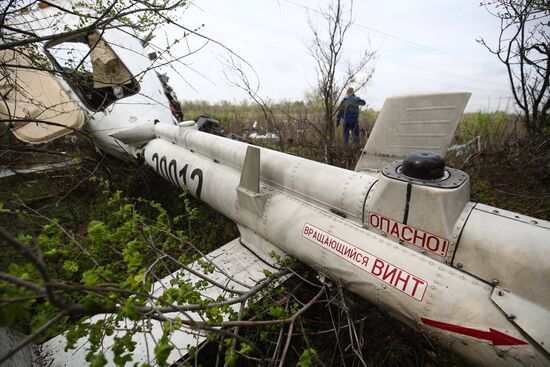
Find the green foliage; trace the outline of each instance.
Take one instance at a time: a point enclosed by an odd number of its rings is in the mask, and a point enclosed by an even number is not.
[[[308,348],[303,351],[296,366],[299,367],[310,367],[314,366],[314,359],[317,358],[317,354],[316,350],[312,348]]]
[[[224,361],[228,367],[234,367],[236,364],[238,360],[238,355],[235,351],[231,349],[227,349],[225,355]],[[226,343],[230,344],[227,346],[230,346],[232,339],[226,339]]]
[[[4,207],[4,202],[0,201],[0,214],[10,213],[10,210]]]
[[[157,364],[160,366],[167,366],[167,360],[173,348],[173,347],[170,343],[169,338],[170,332],[170,328],[166,324],[162,326],[164,331],[163,335],[157,343],[154,349]]]
[[[239,351],[241,355],[245,355],[246,356],[251,354],[253,350],[252,348],[249,344],[245,343],[241,343],[240,347],[240,351]]]
[[[273,317],[275,319],[282,319],[284,316],[284,310],[283,308],[279,306],[274,305],[269,308],[269,315]]]
[[[71,276],[79,270],[79,264],[74,261],[69,260],[65,260],[63,264],[63,268],[66,272],[68,276]]]
[[[102,367],[106,365],[107,361],[103,353],[99,353],[97,354],[87,355],[86,357],[86,361],[89,362],[89,366],[92,367]]]
[[[183,213],[179,214],[177,223],[173,222],[167,211],[160,203],[143,198],[134,199],[125,197],[120,191],[110,192],[107,182],[101,181],[103,200],[108,209],[104,211],[104,215],[88,220],[84,231],[70,232],[64,229],[64,222],[54,219],[48,220],[36,234],[18,233],[18,239],[26,245],[37,244],[42,252],[51,277],[56,283],[63,284],[75,290],[63,292],[63,297],[69,302],[100,309],[107,307],[121,307],[118,311],[93,323],[84,318],[64,318],[41,338],[46,338],[59,331],[66,329],[67,348],[74,348],[78,340],[83,337],[88,338],[90,351],[85,360],[92,366],[102,366],[108,363],[102,348],[104,338],[118,330],[112,349],[114,355],[112,363],[122,366],[131,362],[135,347],[134,334],[148,331],[143,329],[146,322],[128,326],[126,320],[142,320],[150,317],[139,312],[140,308],[151,304],[148,297],[142,296],[151,293],[151,283],[177,269],[178,263],[157,261],[163,254],[177,258],[184,258],[187,263],[197,259],[188,235],[189,229],[195,221],[206,220],[193,203],[186,198],[182,200]],[[31,297],[32,292],[8,282],[0,281],[0,326],[28,325],[28,329],[37,329],[60,311],[44,298]],[[210,300],[202,298],[199,290],[209,285],[208,281],[188,282],[182,272],[178,274],[156,303],[159,307],[167,303],[183,304],[208,304]],[[154,349],[156,363],[161,366],[165,365],[173,347],[170,343],[170,337],[181,325],[181,320],[171,325],[163,324],[163,336],[157,342]],[[7,270],[12,276],[41,285],[41,277],[33,264],[20,260],[9,264]],[[235,310],[227,306],[207,308],[201,315],[213,324],[221,322],[224,317],[236,318]],[[199,264],[208,274],[215,270],[210,263],[204,261]],[[126,324],[128,328],[121,333],[121,326]],[[21,212],[20,217],[28,217],[27,213]],[[80,287],[93,287],[85,291]]]

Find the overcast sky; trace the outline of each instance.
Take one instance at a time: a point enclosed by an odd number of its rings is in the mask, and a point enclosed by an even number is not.
[[[467,111],[493,111],[512,107],[505,69],[492,54],[475,41],[482,36],[494,45],[499,29],[499,22],[474,0],[400,0],[384,1],[362,0],[354,3],[354,24],[346,38],[344,60],[353,62],[364,48],[377,50],[374,76],[371,83],[357,94],[366,99],[369,106],[379,109],[386,97],[411,93],[441,91],[468,91],[473,93]],[[257,76],[250,69],[246,69],[252,83],[260,82],[259,95],[276,100],[302,100],[306,92],[312,90],[315,80],[314,62],[306,46],[313,36],[308,24],[308,17],[322,28],[324,24],[318,11],[323,5],[323,1],[301,0],[205,0],[194,2],[182,15],[180,21],[189,28],[201,27],[199,32],[221,43],[251,64]],[[227,82],[224,72],[228,68],[222,63],[229,53],[223,48],[211,42],[197,52],[183,59],[184,64],[173,64],[173,70],[166,69],[179,98],[183,100],[232,101],[238,102],[247,99],[244,93]],[[189,37],[189,41],[180,43],[172,50],[177,57],[198,49],[205,41],[197,37]],[[181,31],[168,27],[156,33],[155,43],[160,44],[165,40],[175,38]]]

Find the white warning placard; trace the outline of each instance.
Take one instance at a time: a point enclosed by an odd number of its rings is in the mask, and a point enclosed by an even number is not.
[[[428,286],[428,282],[386,261],[356,247],[306,222],[303,228],[302,236],[331,252],[396,289],[421,302]]]

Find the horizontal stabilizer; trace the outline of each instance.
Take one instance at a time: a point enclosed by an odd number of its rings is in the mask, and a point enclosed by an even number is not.
[[[266,278],[265,269],[271,273],[277,272],[275,260],[267,254],[261,254],[262,248],[250,249],[242,245],[239,237],[189,265],[194,271],[204,273],[201,263],[207,260],[216,268],[213,273],[206,275],[212,280],[229,288],[241,291],[246,291],[261,281]],[[89,345],[84,337],[76,342],[76,349],[65,351],[65,338],[62,334],[41,345],[41,354],[49,366],[79,366],[86,365],[86,356],[89,351]],[[137,343],[133,355],[133,362],[141,365],[145,363],[156,365],[152,359],[155,355],[155,340],[159,340],[163,333],[161,322],[156,320],[149,320],[152,325],[151,329],[136,333],[133,340]],[[206,333],[190,328],[184,327],[173,333],[170,340],[173,345],[178,346],[169,355],[167,362],[170,365],[187,356],[189,346],[195,348],[207,339]],[[180,276],[193,285],[201,279],[197,276],[180,269],[153,284],[153,296],[159,297],[165,289],[172,287],[170,282]],[[125,335],[124,328],[109,336],[105,336],[102,346],[109,365],[114,365],[112,348],[116,338]],[[212,284],[200,291],[203,297],[214,301],[222,297],[229,297],[226,291]],[[170,318],[180,317],[184,319],[191,318],[196,321],[203,321],[202,317],[195,312],[186,312],[185,315],[174,312],[165,315]],[[105,319],[105,315],[98,315],[89,319],[90,323]],[[130,329],[135,322],[126,319],[126,328]],[[231,306],[238,312],[239,302]]]
[[[461,116],[472,93],[441,93],[439,94],[428,94],[393,97],[386,99],[358,162],[355,171],[374,170],[379,170],[395,160],[403,158],[410,153],[416,151],[431,151],[444,157],[452,139]]]

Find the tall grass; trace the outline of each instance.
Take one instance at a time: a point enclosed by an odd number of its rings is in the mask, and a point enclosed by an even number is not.
[[[465,114],[462,119],[457,130],[457,137],[460,142],[465,143],[470,141],[478,136],[480,137],[482,145],[486,147],[498,147],[507,145],[511,137],[516,131],[515,120],[513,116],[507,115],[503,112],[495,112],[493,113],[483,112]]]

